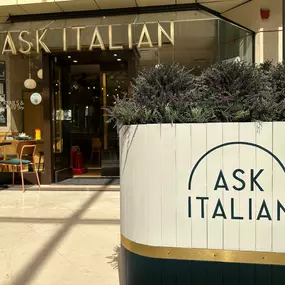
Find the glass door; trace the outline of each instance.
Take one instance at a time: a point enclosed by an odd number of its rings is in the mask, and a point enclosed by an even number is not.
[[[108,115],[106,109],[114,105],[115,101],[115,97],[120,97],[125,96],[128,92],[129,82],[127,69],[119,69],[117,70],[109,70],[101,72],[101,93],[103,112],[103,128],[104,132],[103,143],[102,170],[102,176],[119,176],[119,136],[117,127],[114,122],[108,122]]]
[[[72,176],[72,172],[70,166],[70,141],[69,137],[70,133],[69,129],[70,121],[66,121],[64,116],[63,105],[64,96],[63,91],[64,89],[62,85],[62,73],[63,75],[62,67],[57,63],[57,59],[58,58],[54,57],[52,63],[52,115],[53,137],[53,149],[54,161],[55,181],[58,182],[64,179],[71,178]]]
[[[119,155],[118,142],[117,144],[118,139],[117,132],[113,124],[108,123],[107,111],[106,109],[114,103],[114,90],[110,90],[109,81],[110,83],[110,76],[114,76],[112,74],[105,72],[101,72],[101,82],[102,90],[101,94],[103,111],[103,143],[102,168],[101,173],[102,171],[102,176],[119,176],[119,158],[118,153]]]

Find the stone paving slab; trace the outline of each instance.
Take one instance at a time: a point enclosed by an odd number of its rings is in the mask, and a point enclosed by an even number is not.
[[[51,191],[38,191],[34,189],[32,191],[28,191],[23,194],[19,191],[6,190],[0,192],[0,285],[51,285],[55,284],[66,285],[99,284],[118,285],[118,273],[110,263],[115,247],[120,244],[120,204],[118,191]]]

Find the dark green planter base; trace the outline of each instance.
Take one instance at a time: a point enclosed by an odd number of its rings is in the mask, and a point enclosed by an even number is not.
[[[285,285],[285,266],[257,265],[249,264],[227,263],[188,261],[175,260],[155,259],[145,257],[137,255],[127,250],[122,245],[121,254],[121,264],[122,285]]]

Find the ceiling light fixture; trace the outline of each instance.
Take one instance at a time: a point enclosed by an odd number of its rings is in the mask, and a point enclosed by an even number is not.
[[[74,63],[78,63],[78,61],[77,60],[73,60]]]
[[[37,75],[39,79],[43,79],[43,69],[39,69],[41,70],[38,70]]]
[[[71,59],[71,56],[68,56],[69,59]]]
[[[29,78],[24,81],[24,84],[25,88],[30,89],[35,89],[37,85],[36,81],[35,80],[31,78],[31,66],[30,55],[29,58]]]
[[[30,78],[26,80],[25,79],[24,86],[28,89],[35,89],[36,87],[36,81]]]
[[[122,61],[122,59],[118,58],[117,61]]]
[[[114,56],[117,57],[117,54],[115,52]]]

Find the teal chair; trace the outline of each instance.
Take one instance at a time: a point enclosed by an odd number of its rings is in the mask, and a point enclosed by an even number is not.
[[[22,184],[22,191],[25,192],[24,177],[24,170],[23,166],[26,165],[32,165],[35,173],[36,174],[37,182],[40,189],[40,182],[38,172],[34,161],[36,149],[36,142],[34,141],[23,141],[18,143],[17,150],[17,158],[16,158],[5,160],[0,161],[0,164],[10,166],[12,166],[13,174],[13,180],[12,185],[14,185],[15,179],[15,167],[17,172],[20,169]]]

